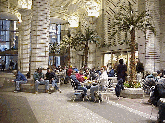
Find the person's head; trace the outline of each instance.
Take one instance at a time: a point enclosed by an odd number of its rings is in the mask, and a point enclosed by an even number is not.
[[[82,75],[83,75],[83,71],[84,70],[80,69],[79,74]]]
[[[120,59],[119,62],[121,64],[123,64],[123,59]]]
[[[17,75],[18,71],[19,70],[14,70],[12,71],[15,76]]]
[[[158,76],[162,76],[162,72],[159,70],[158,69],[157,74]]]
[[[102,72],[100,73],[103,73],[105,69],[103,68],[105,67],[101,67],[100,71]]]
[[[76,73],[76,71],[74,69],[72,72],[72,75],[75,75]]]
[[[42,73],[42,68],[40,66],[37,71],[38,73]]]
[[[86,74],[89,74],[89,69],[86,69],[85,73],[86,71]]]
[[[50,72],[50,68],[47,68],[47,72],[49,73]]]
[[[157,72],[153,72],[152,74],[153,76],[157,76]]]

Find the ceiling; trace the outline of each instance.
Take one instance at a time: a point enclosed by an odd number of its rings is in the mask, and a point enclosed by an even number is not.
[[[92,1],[97,3],[100,4],[102,0],[49,0],[50,2],[50,17],[58,18],[58,19],[54,19],[57,20],[59,22],[59,18],[63,20],[66,21],[68,21],[71,16],[76,16],[81,18],[84,13],[88,13],[87,12],[87,2],[91,2]],[[32,0],[0,0],[0,11],[4,11],[2,10],[7,9],[7,12],[10,8],[10,12],[18,16],[20,16],[20,14],[18,12],[18,8],[23,7],[19,5],[22,4],[22,3],[28,6],[31,6],[32,2]],[[85,14],[86,17],[87,14]],[[8,8],[9,6],[9,9]]]

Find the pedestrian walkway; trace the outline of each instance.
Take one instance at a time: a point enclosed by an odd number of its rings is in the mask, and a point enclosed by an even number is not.
[[[65,84],[60,87],[63,93],[55,92],[51,94],[44,93],[40,93],[37,95],[33,93],[19,92],[21,93],[13,93],[14,88],[14,84],[9,81],[6,81],[10,76],[12,79],[12,73],[6,74],[0,74],[1,80],[5,80],[4,82],[0,81],[1,86],[0,89],[0,120],[3,123],[9,122],[28,123],[28,122],[39,123],[112,123],[110,122],[117,123],[121,122],[124,123],[144,123],[154,123],[156,120],[158,108],[152,106],[147,103],[148,97],[144,98],[144,100],[140,99],[136,99],[122,98],[119,101],[113,93],[109,94],[109,100],[105,100],[99,104],[100,103],[96,103],[88,101],[74,101],[76,102],[71,101],[71,97],[73,94],[73,89],[70,84]],[[7,79],[2,79],[4,75]],[[152,110],[152,115],[150,114]]]

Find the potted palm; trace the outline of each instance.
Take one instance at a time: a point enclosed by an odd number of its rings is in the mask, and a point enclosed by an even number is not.
[[[135,53],[136,45],[135,36],[135,32],[136,30],[140,30],[144,32],[144,34],[146,34],[146,30],[150,30],[155,34],[156,34],[155,29],[152,23],[151,24],[152,17],[145,11],[141,12],[135,11],[134,12],[133,5],[129,2],[127,6],[120,6],[120,10],[117,14],[116,12],[113,19],[114,21],[111,25],[111,29],[115,30],[114,31],[111,36],[111,39],[113,39],[115,35],[119,33],[120,32],[125,32],[125,41],[128,41],[126,42],[129,46],[131,51],[130,68],[130,74],[129,87],[134,87],[135,83],[134,85],[133,79],[134,81],[136,77],[135,76],[136,71],[135,60]],[[131,40],[126,39],[128,38],[127,35],[129,32],[131,39]]]

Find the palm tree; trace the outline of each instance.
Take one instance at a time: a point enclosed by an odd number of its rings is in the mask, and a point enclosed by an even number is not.
[[[60,44],[61,49],[69,49],[67,50],[68,52],[68,57],[69,57],[68,59],[70,64],[70,49],[72,48],[76,50],[77,51],[84,51],[85,57],[85,65],[89,64],[88,63],[88,56],[89,46],[89,42],[97,44],[99,44],[99,37],[95,31],[90,29],[89,28],[89,27],[85,29],[85,34],[84,34],[80,31],[78,31],[74,37],[71,36],[70,31],[68,32],[66,36],[64,36],[64,37]]]
[[[85,30],[85,34],[84,34],[80,31],[77,33],[73,39],[74,42],[76,42],[75,46],[74,44],[74,49],[78,51],[79,49],[79,51],[83,50],[84,51],[85,59],[85,64],[87,67],[88,63],[88,55],[89,47],[89,43],[99,44],[99,40],[100,38],[94,30],[90,29],[90,27],[87,27]]]
[[[154,28],[152,23],[151,22],[152,19],[149,14],[146,13],[146,11],[141,12],[135,11],[133,9],[133,5],[129,2],[128,6],[120,6],[120,10],[117,14],[116,12],[113,19],[114,21],[112,25],[111,24],[111,29],[115,29],[116,30],[112,33],[111,38],[115,38],[113,37],[120,32],[125,32],[125,40],[127,40],[127,33],[130,33],[131,39],[132,40],[128,41],[131,51],[130,69],[130,83],[129,81],[130,86],[133,86],[133,80],[135,80],[136,67],[135,66],[135,48],[136,44],[135,39],[135,30],[140,30],[144,32],[146,35],[146,31],[147,29],[152,31],[155,35],[155,28]]]

